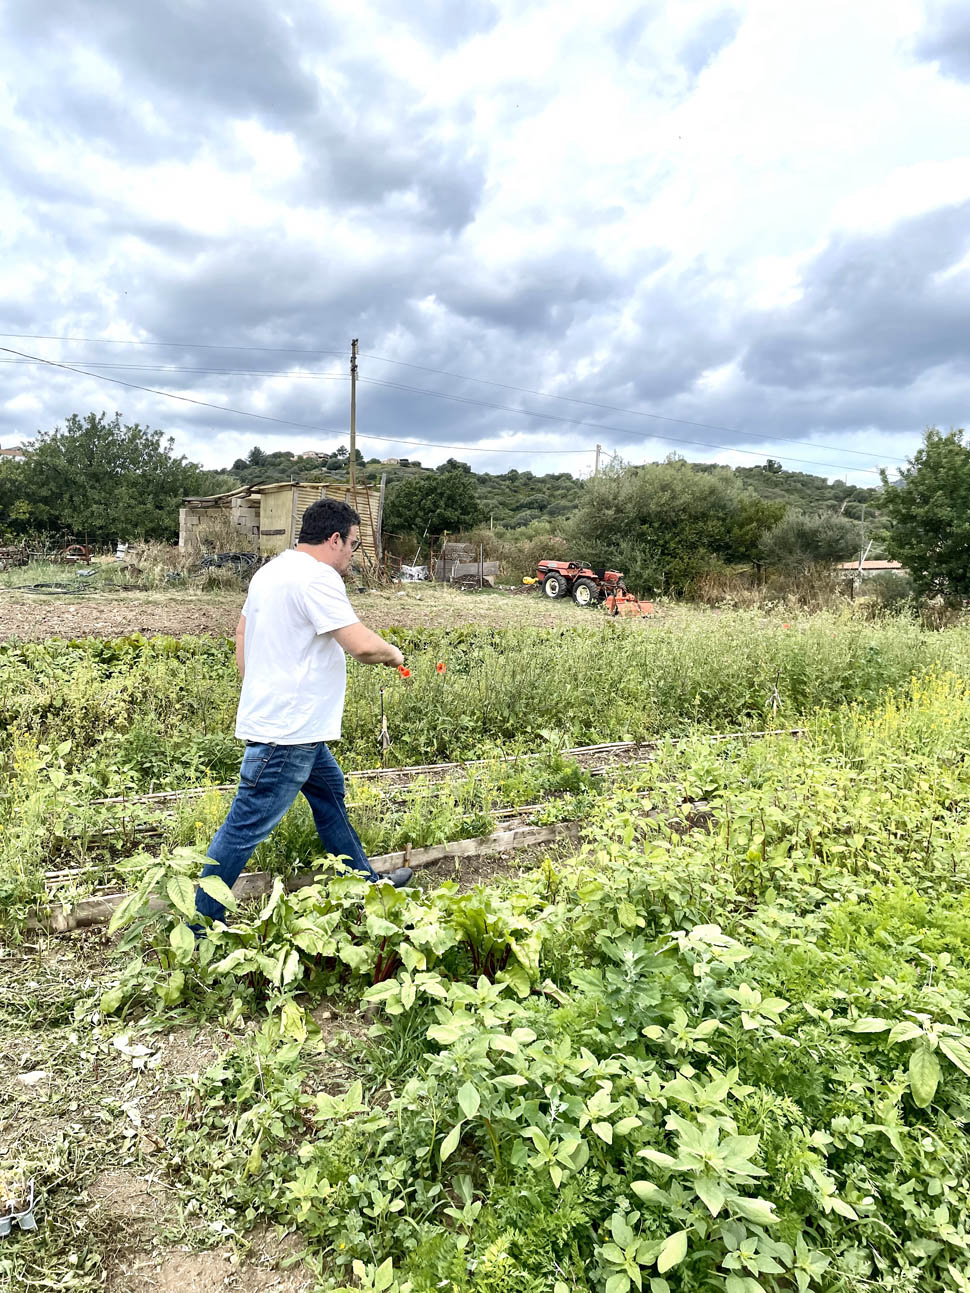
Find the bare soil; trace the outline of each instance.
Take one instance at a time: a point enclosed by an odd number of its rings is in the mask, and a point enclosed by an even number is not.
[[[129,1226],[148,1225],[164,1221],[173,1210],[171,1201],[167,1196],[164,1186],[150,1174],[137,1174],[131,1170],[104,1170],[86,1190],[87,1197],[101,1216],[125,1223]]]
[[[562,857],[575,855],[575,844],[562,840],[524,849],[463,857],[450,863],[444,862],[437,863],[417,873],[415,879],[420,889],[429,890],[449,881],[456,882],[461,893],[480,885],[485,885],[508,879],[533,868],[548,858],[555,864]]]
[[[270,1260],[261,1261],[257,1255],[249,1259],[240,1258],[230,1247],[195,1253],[176,1250],[138,1251],[120,1255],[108,1275],[107,1293],[239,1293],[306,1293],[313,1288],[316,1279],[300,1264],[284,1271]]]
[[[239,597],[230,602],[224,597],[214,599],[212,604],[142,593],[128,595],[73,597],[37,596],[5,590],[0,595],[0,640],[38,641],[50,638],[113,637],[140,633],[146,636],[169,634],[176,636],[191,635],[231,636],[234,632],[243,598]]]
[[[301,1236],[294,1231],[279,1237],[274,1228],[260,1224],[247,1235],[248,1250],[241,1253],[238,1249],[224,1245],[205,1251],[192,1252],[186,1249],[151,1245],[151,1232],[128,1231],[130,1250],[118,1252],[109,1265],[106,1293],[214,1293],[217,1289],[229,1293],[308,1293],[316,1281],[299,1259],[304,1246]]]
[[[126,592],[54,595],[33,594],[12,588],[0,588],[0,640],[38,641],[49,638],[108,637],[138,633],[145,634],[232,636],[245,598],[245,590]],[[360,592],[350,589],[351,599],[361,620],[374,629],[435,627],[452,628],[460,625],[558,627],[610,623],[607,615],[599,609],[579,609],[570,600],[551,602],[534,589],[523,596],[508,590],[466,591],[429,585],[410,585],[405,588]],[[648,626],[663,614],[659,611],[649,619],[626,622]]]

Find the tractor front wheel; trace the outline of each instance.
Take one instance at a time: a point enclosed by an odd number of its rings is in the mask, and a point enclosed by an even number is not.
[[[575,581],[572,592],[573,600],[578,606],[587,607],[593,604],[599,600],[599,588],[595,581],[588,578],[580,578]]]
[[[566,580],[560,573],[549,573],[545,578],[542,586],[543,592],[549,599],[556,599],[564,597],[567,593],[568,587]]]

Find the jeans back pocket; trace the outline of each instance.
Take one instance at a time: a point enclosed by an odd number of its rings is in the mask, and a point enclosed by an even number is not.
[[[268,744],[247,743],[240,768],[240,782],[250,788],[255,788],[272,757],[276,747]]]

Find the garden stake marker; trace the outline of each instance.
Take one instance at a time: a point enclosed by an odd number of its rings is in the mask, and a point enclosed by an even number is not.
[[[778,686],[780,679],[780,670],[777,675],[772,689],[767,698],[766,703],[771,709],[773,719],[777,716],[778,710],[781,704],[781,697],[779,693]]]
[[[384,708],[384,689],[382,686],[379,690],[380,697],[381,717],[380,740],[382,765],[386,765],[388,752],[391,745],[391,740],[389,734],[387,720]]]

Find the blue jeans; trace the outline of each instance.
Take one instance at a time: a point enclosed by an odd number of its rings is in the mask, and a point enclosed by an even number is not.
[[[206,854],[213,861],[204,867],[203,876],[218,875],[231,889],[257,845],[268,837],[301,792],[309,803],[319,837],[327,853],[344,858],[349,866],[374,880],[378,878],[346,813],[343,775],[325,742],[291,745],[247,743],[241,766],[239,785],[227,817],[210,844]],[[225,921],[225,907],[197,888],[196,909],[202,916]]]

